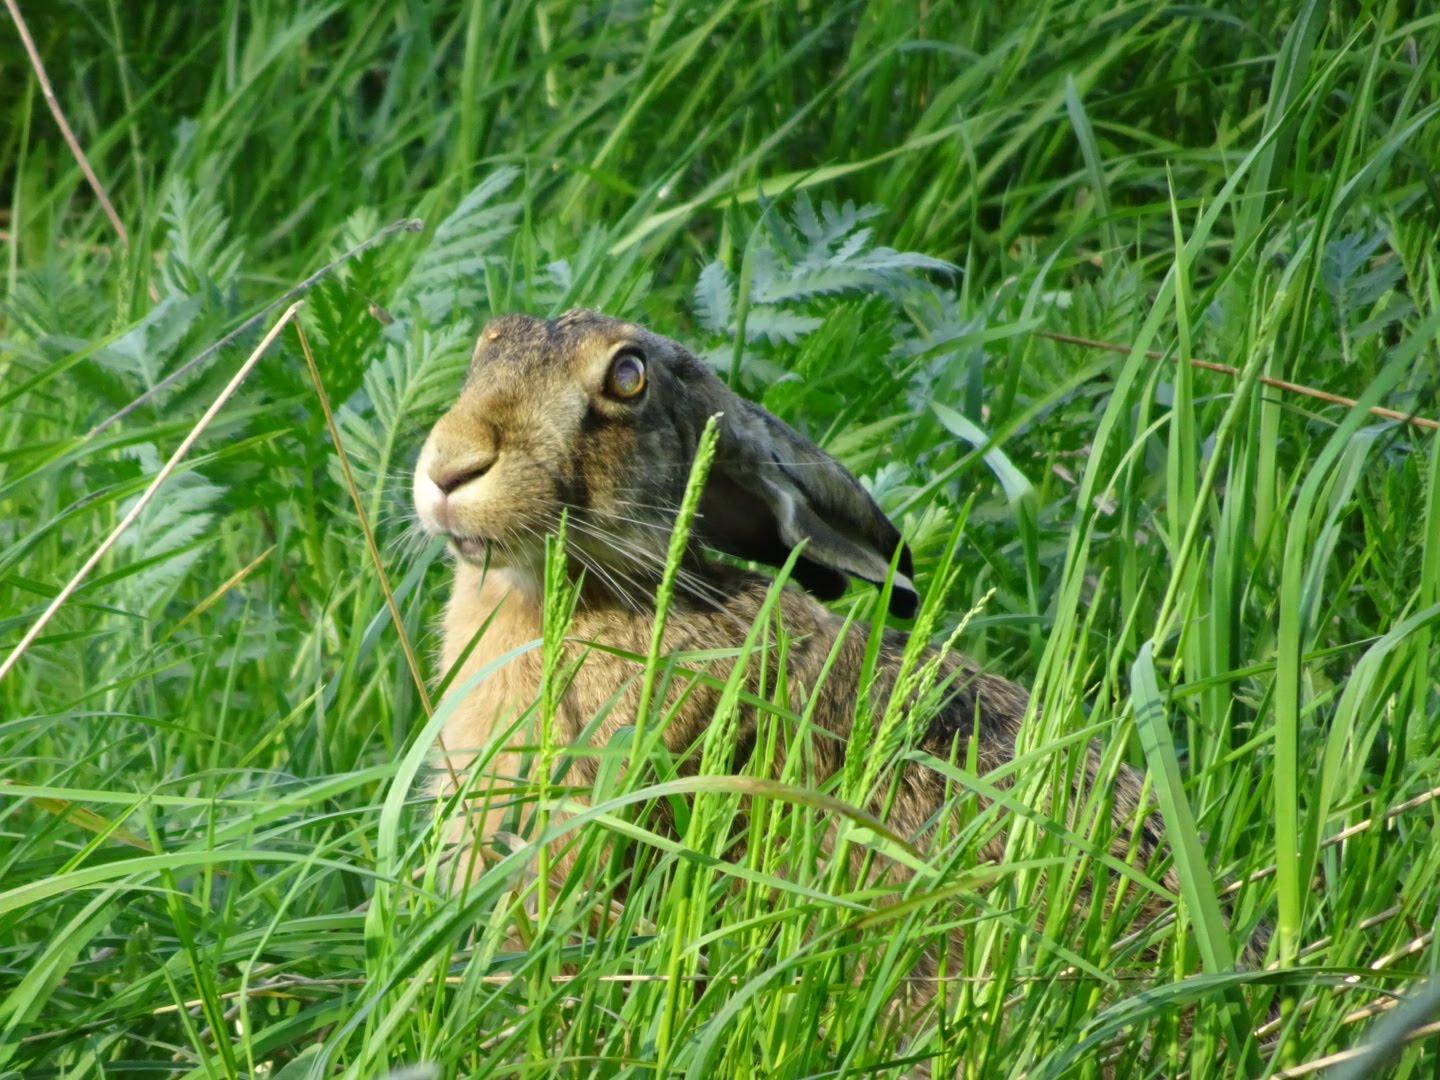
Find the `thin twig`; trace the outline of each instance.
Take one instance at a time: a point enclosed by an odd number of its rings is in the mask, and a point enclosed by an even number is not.
[[[1389,808],[1381,814],[1355,824],[1322,841],[1321,846],[1322,850],[1338,845],[1353,836],[1377,825],[1386,824],[1404,812],[1422,805],[1440,796],[1440,786]],[[1222,899],[1235,894],[1243,888],[1272,876],[1276,871],[1276,864],[1271,863],[1228,883],[1217,895]],[[1162,929],[1174,921],[1174,913],[1166,913],[1144,927],[1117,940],[1114,945],[1115,950],[1122,949],[1134,943],[1155,930]]]
[[[175,382],[209,357],[231,343],[265,318],[273,310],[307,291],[336,268],[381,240],[398,231],[416,232],[424,227],[421,219],[402,219],[385,227],[361,243],[345,252],[313,273],[237,326],[231,331],[196,355],[118,411],[95,426],[87,433],[86,438],[92,438],[109,426],[120,420],[157,393]]]
[[[124,247],[129,248],[128,232],[119,217],[107,193],[90,164],[60,106],[47,75],[40,55],[18,6],[17,0],[5,0],[7,6],[30,60],[34,72],[48,106],[58,125],[64,138]]]
[[[301,324],[297,320],[295,327],[312,381],[343,471],[345,482],[359,519],[360,525],[406,660],[426,717],[433,716],[433,707],[423,675],[405,629],[403,620],[393,593],[348,460],[314,356]],[[458,790],[461,785],[442,739],[437,739],[449,776]]]
[[[223,406],[235,392],[286,324],[292,320],[300,305],[298,300],[286,310],[202,416],[125,516],[54,599],[0,666],[0,681],[12,669],[56,613],[121,536],[134,522]]]
[[[1356,931],[1363,931],[1382,924],[1407,912],[1402,904],[1396,904],[1379,912],[1362,919],[1352,927]],[[1333,945],[1335,940],[1334,935],[1325,935],[1305,945],[1298,953],[1298,958],[1303,960],[1322,952]]]
[[[1311,1075],[1323,1069],[1355,1059],[1370,1052],[1368,1044],[1348,1049],[1269,1074],[1276,1080],[1286,1080]],[[1440,1020],[1411,1030],[1402,1037],[1401,1041],[1407,1044],[1440,1033]]]
[[[1424,935],[1398,950],[1376,960],[1369,965],[1370,971],[1378,975],[1386,973],[1386,969],[1394,962],[1421,950],[1433,940],[1433,935]],[[1393,995],[1346,1015],[1339,1020],[1341,1025],[1352,1023],[1389,1008],[1398,1003],[1401,999]],[[1279,1031],[1286,1022],[1286,1018],[1277,1017],[1254,1029],[1256,1038],[1267,1037]],[[1361,921],[1354,929],[1362,931],[1387,920],[1401,909],[1397,906],[1377,916]],[[1340,985],[1333,987],[1336,994],[1356,989],[1361,984],[1361,976],[1352,974],[1345,977]],[[1328,945],[1331,939],[1327,937],[1303,950],[1300,955],[1302,959],[1308,954],[1312,955]],[[1311,998],[1301,1003],[1299,1010],[1303,1015],[1313,1011],[1319,999]],[[1266,970],[1280,970],[1277,965],[1268,965]],[[1367,977],[1367,982],[1373,981],[1373,977]]]
[[[1440,796],[1439,786],[1392,807],[1375,817],[1365,819],[1323,840],[1320,846],[1322,851],[1340,844],[1346,840],[1379,824],[1386,824],[1404,812],[1422,805]],[[1219,895],[1223,897],[1237,892],[1244,886],[1264,879],[1275,873],[1277,865],[1271,864],[1227,885]]]
[[[1260,374],[1258,381],[1265,385],[1347,407],[1354,407],[1358,402],[1354,399]],[[1093,339],[1046,330],[1036,330],[1036,336],[1057,342],[1128,355],[1132,350],[1131,346],[1120,343]],[[1377,405],[1370,408],[1371,414],[1433,430],[1440,429],[1440,421],[1394,410]],[[1238,368],[1213,361],[1192,357],[1187,360],[1193,367],[1225,374],[1235,378],[1242,373]],[[1146,350],[1145,357],[1157,360],[1170,358],[1174,355],[1155,350]]]

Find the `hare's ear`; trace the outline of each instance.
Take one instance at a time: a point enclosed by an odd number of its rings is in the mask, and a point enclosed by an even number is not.
[[[765,410],[733,395],[727,395],[716,455],[703,497],[698,525],[704,543],[736,557],[782,566],[796,545],[804,544],[791,576],[820,598],[834,599],[843,594],[850,576],[878,585],[886,581],[897,547],[901,552],[892,584],[890,612],[903,618],[913,617],[918,605],[911,554],[900,533],[856,479],[832,457]]]

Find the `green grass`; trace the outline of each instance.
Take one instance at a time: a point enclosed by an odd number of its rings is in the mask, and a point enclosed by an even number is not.
[[[1436,429],[1377,417],[1369,405],[1440,417],[1440,18],[1396,4],[836,3],[218,3],[202,17],[180,3],[24,4],[58,96],[132,237],[123,249],[58,133],[9,21],[0,35],[0,224],[5,246],[0,358],[0,660],[141,493],[270,325],[254,326],[100,432],[91,431],[314,270],[396,220],[424,219],[357,255],[310,292],[300,315],[356,482],[354,504],[296,334],[286,331],[167,483],[0,685],[0,1069],[6,1075],[373,1076],[419,1064],[446,1076],[898,1077],[927,1057],[938,1075],[1092,1077],[1116,1054],[1128,1076],[1294,1075],[1381,1032],[1389,1048],[1436,1015],[1433,989],[1407,1012],[1377,1012],[1436,974],[1440,789],[1440,477]],[[955,789],[957,826],[923,857],[855,812],[914,719],[878,707],[838,787],[818,792],[799,768],[729,778],[726,737],[744,688],[728,686],[696,779],[675,779],[655,736],[667,685],[704,657],[636,657],[655,705],[606,752],[587,809],[571,803],[563,748],[541,741],[529,787],[508,794],[517,846],[462,896],[441,891],[436,809],[421,790],[427,750],[456,693],[431,662],[446,563],[411,527],[407,474],[425,430],[454,393],[478,325],[493,311],[556,312],[576,303],[641,320],[704,351],[724,375],[852,466],[911,538],[930,633],[1033,688],[1040,707],[1003,776],[938,762]],[[1146,771],[1184,880],[1171,917],[1142,930],[1134,912],[1156,878],[1097,856],[1101,798],[1045,814],[1086,738]],[[925,1020],[907,1029],[886,1007],[917,952],[954,924],[971,943]],[[898,901],[813,854],[832,819],[848,847],[915,862],[914,886]],[[784,630],[763,619],[741,650],[777,688],[764,731],[811,723],[784,708]],[[580,872],[555,888],[534,882],[535,841],[549,830],[574,837]],[[429,690],[417,688],[360,522],[362,509]],[[1231,966],[1263,921],[1282,973],[1257,980]],[[558,692],[565,596],[554,595],[544,649]],[[1429,1075],[1434,1035],[1404,1048],[1392,1075]],[[1116,904],[1080,906],[1077,881],[1126,882]],[[1361,400],[1355,410],[1274,388],[1269,378]],[[1005,864],[978,867],[974,852],[1004,827]],[[1120,354],[1053,341],[1046,331],[1121,343]],[[677,834],[655,832],[646,805],[670,805]],[[871,617],[875,590],[857,590],[839,609]],[[1192,354],[1236,366],[1234,377],[1175,362]],[[738,826],[750,840],[739,863],[722,858]]]

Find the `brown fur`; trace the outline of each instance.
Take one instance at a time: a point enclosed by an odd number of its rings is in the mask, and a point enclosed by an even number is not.
[[[702,545],[778,565],[801,537],[806,541],[794,578],[820,596],[834,597],[850,576],[881,580],[901,538],[857,482],[827,455],[762,409],[735,396],[682,346],[630,324],[579,310],[552,322],[517,315],[496,319],[481,334],[469,376],[454,407],[435,425],[416,467],[416,504],[426,529],[451,536],[459,561],[445,618],[442,662],[448,671],[488,617],[493,620],[463,665],[456,682],[542,634],[543,538],[569,510],[569,562],[584,575],[583,593],[569,634],[573,658],[591,641],[642,655],[648,651],[654,618],[653,595],[701,430],[709,416],[722,412],[718,452],[663,643],[665,650],[735,648],[760,611],[772,581],[706,557]],[[808,592],[791,585],[779,597],[780,620],[791,637],[786,673],[797,710],[817,691],[816,723],[835,738],[816,737],[810,752],[819,782],[843,767],[869,628],[853,626],[826,681],[819,675],[844,622]],[[950,655],[943,663],[953,689],[919,742],[936,757],[964,756],[973,730],[982,775],[1011,761],[1028,697],[1022,689]],[[457,775],[536,699],[542,662],[538,648],[517,656],[476,687],[456,710],[441,736],[449,767]],[[640,691],[635,663],[605,652],[589,651],[556,716],[555,743],[572,745],[620,686],[628,687],[595,733],[598,744],[635,719]],[[887,824],[919,842],[952,797],[941,774],[913,762],[904,764]],[[1141,777],[1123,765],[1113,781],[1112,854],[1125,858],[1133,836],[1146,863],[1164,846],[1154,818],[1141,803]],[[680,757],[695,746],[715,712],[719,690],[697,683],[663,735],[671,753]],[[604,388],[616,355],[633,347],[646,363],[647,389],[635,400],[618,400]],[[907,635],[887,629],[874,699],[882,709],[894,685]],[[518,754],[502,751],[483,770],[491,783],[514,788],[521,768]],[[902,547],[895,583],[896,610],[914,610],[909,555]],[[743,709],[736,737],[737,770],[756,742],[756,714]],[[1090,747],[1074,795],[1087,795],[1097,780],[1101,756]],[[471,827],[480,838],[498,830],[504,807],[494,803]],[[577,757],[580,784],[594,779],[594,760]],[[729,674],[729,661],[714,661],[708,671],[721,680]],[[751,692],[765,693],[752,664],[747,672]],[[1000,858],[1004,839],[996,839],[984,856]],[[514,740],[533,746],[538,740],[532,731]]]

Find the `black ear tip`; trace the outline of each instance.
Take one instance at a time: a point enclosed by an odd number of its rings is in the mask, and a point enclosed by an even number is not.
[[[909,619],[913,618],[918,611],[919,601],[918,594],[910,589],[900,586],[896,583],[892,585],[889,606],[890,613],[898,618]]]
[[[823,600],[836,600],[845,594],[848,584],[848,579],[846,575],[826,565],[812,561],[802,556],[796,563],[792,571],[792,579],[797,582],[807,591]]]

